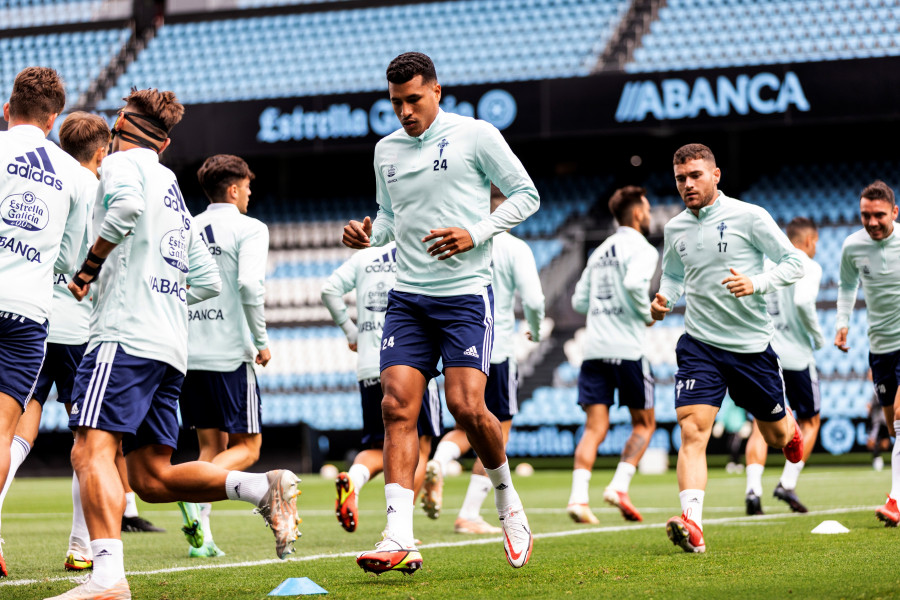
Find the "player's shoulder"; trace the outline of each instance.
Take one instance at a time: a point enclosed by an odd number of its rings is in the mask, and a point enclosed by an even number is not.
[[[870,237],[864,228],[862,228],[853,232],[846,237],[842,245],[842,249],[845,250],[863,247],[871,245],[872,241]]]
[[[238,220],[241,224],[241,228],[248,233],[258,234],[263,233],[268,235],[268,226],[260,220],[254,217],[244,214],[238,213]]]
[[[674,216],[664,225],[664,233],[670,233],[691,225],[693,220],[696,223],[696,219],[690,214],[689,209],[686,208]]]
[[[813,259],[808,257],[805,253],[801,253],[803,259],[806,259],[803,261],[805,268],[807,276],[812,275],[821,278],[823,271],[822,266],[818,262]]]

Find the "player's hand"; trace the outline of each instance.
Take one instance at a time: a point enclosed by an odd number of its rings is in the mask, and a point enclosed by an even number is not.
[[[847,344],[848,327],[838,329],[835,337],[834,344],[838,349],[847,354],[850,348]]]
[[[369,237],[372,231],[372,224],[371,219],[367,216],[362,222],[351,220],[343,229],[342,243],[346,246],[355,249],[362,249],[370,246],[370,241]]]
[[[79,287],[74,281],[70,281],[67,286],[69,290],[80,303],[87,295],[90,290],[90,281],[83,287]],[[91,277],[89,276],[81,275],[84,277]]]
[[[655,321],[664,320],[665,314],[671,311],[671,309],[667,307],[668,299],[657,292],[654,299],[651,303],[651,316]]]
[[[271,359],[271,351],[267,348],[259,350],[258,354],[255,360],[256,364],[265,367]]]
[[[356,352],[357,352],[358,348],[358,344],[356,343],[348,343],[348,347],[351,351]]]
[[[749,277],[738,272],[733,267],[730,270],[732,276],[725,278],[721,283],[727,286],[728,291],[738,298],[754,294],[753,285]]]
[[[456,254],[468,251],[474,247],[474,243],[471,236],[468,231],[462,228],[454,227],[438,229],[430,230],[430,234],[424,237],[421,241],[426,242],[437,239],[427,250],[431,256],[437,256],[439,260],[444,260]]]

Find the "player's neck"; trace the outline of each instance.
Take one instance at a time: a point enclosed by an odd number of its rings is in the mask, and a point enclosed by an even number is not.
[[[50,129],[39,123],[31,121],[13,118],[11,118],[8,123],[8,129],[11,129],[15,127],[20,126],[27,125],[35,127],[39,129],[43,132],[45,137],[49,135]]]

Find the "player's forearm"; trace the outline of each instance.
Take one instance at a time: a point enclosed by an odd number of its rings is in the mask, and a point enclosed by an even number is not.
[[[658,293],[667,299],[667,307],[672,308],[681,297],[684,292],[684,284],[683,279],[679,279],[669,276],[664,273],[661,280],[659,292]]]
[[[221,279],[214,282],[191,283],[187,293],[187,304],[192,305],[217,296],[221,293]]]
[[[795,251],[783,257],[776,267],[770,270],[750,277],[753,287],[754,294],[765,294],[786,287],[795,283],[802,278],[805,272],[805,268],[799,255],[799,251]]]
[[[522,222],[537,211],[540,205],[540,201],[537,189],[532,186],[520,190],[510,196],[489,216],[467,229],[472,237],[473,245],[478,246],[499,233],[511,229]]]
[[[837,304],[836,327],[838,329],[844,328],[849,326],[850,316],[854,307],[857,293],[857,286],[848,287],[842,284],[838,290]]]
[[[347,307],[340,292],[332,287],[330,283],[326,283],[321,293],[321,298],[325,306],[329,312],[336,325],[341,326],[349,319]]]
[[[117,244],[122,242],[128,234],[132,232],[143,212],[145,206],[143,198],[138,192],[121,192],[110,202],[103,222],[100,227],[98,234],[103,238]]]
[[[816,310],[815,302],[796,304],[799,320],[807,333],[813,340],[815,350],[821,348],[825,345],[825,337],[819,324]]]
[[[264,308],[264,304],[242,304],[242,308],[257,350],[268,348],[269,344],[267,333]]]
[[[380,211],[372,225],[372,232],[369,238],[371,246],[383,246],[395,240],[393,215],[388,215]]]

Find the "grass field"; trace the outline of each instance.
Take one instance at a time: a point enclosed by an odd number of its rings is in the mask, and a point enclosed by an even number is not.
[[[452,524],[468,483],[468,476],[447,479],[444,516],[433,522],[417,511],[416,534],[423,542],[424,567],[412,577],[391,573],[375,578],[356,567],[353,554],[372,547],[384,526],[383,484],[380,478],[362,491],[360,525],[354,534],[343,532],[333,515],[334,484],[317,476],[304,476],[299,504],[303,535],[292,560],[276,560],[272,535],[244,502],[223,502],[212,511],[215,540],[228,556],[212,559],[189,559],[175,505],[141,505],[142,515],[168,530],[166,534],[124,534],[129,581],[135,598],[151,600],[213,599],[218,600],[263,598],[285,578],[307,576],[330,592],[328,597],[361,599],[592,598],[894,598],[900,593],[900,574],[895,565],[900,530],[884,528],[872,513],[889,487],[890,472],[877,473],[866,467],[810,467],[803,473],[798,490],[812,512],[806,515],[791,514],[786,506],[766,494],[763,517],[744,517],[744,477],[713,469],[707,491],[704,521],[707,554],[687,555],[667,541],[663,523],[680,511],[674,474],[635,477],[630,496],[644,514],[644,523],[624,523],[617,510],[600,506],[602,489],[612,472],[595,470],[591,494],[600,526],[578,526],[564,514],[570,486],[569,471],[539,471],[530,478],[515,478],[536,538],[531,563],[517,571],[507,565],[500,538],[454,535]],[[2,519],[3,547],[11,577],[0,581],[1,600],[45,598],[68,589],[73,583],[62,567],[70,521],[69,479],[19,479],[9,492]],[[809,532],[824,519],[836,519],[852,530],[844,535],[814,535]],[[772,459],[763,481],[767,490],[773,489],[782,468]],[[484,513],[490,520],[495,513],[491,504]]]

